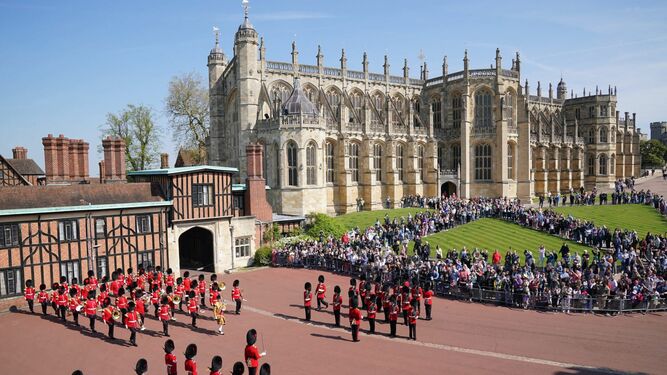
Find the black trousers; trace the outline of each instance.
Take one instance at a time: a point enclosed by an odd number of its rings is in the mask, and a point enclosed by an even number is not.
[[[409,324],[409,338],[415,340],[416,340],[416,324]]]
[[[73,319],[75,324],[75,325],[79,326],[78,320],[79,312],[75,311],[77,310],[72,310]]]
[[[385,323],[388,323],[389,321],[389,312],[386,308],[384,311],[384,319]]]
[[[257,373],[257,367],[248,367],[249,375],[256,375]]]
[[[158,312],[159,308],[158,304],[153,304],[154,308],[154,314],[157,319],[158,317]]]
[[[34,300],[27,300],[28,306],[31,313],[34,313]]]
[[[54,302],[52,302],[51,305],[54,310],[54,313],[57,315],[55,316],[60,316],[59,311],[59,306]]]
[[[66,310],[67,310],[66,306],[59,306],[59,314],[62,320],[65,321],[66,321]]]
[[[169,321],[167,320],[162,320],[163,332],[163,333],[165,336],[169,336],[168,329],[169,325]]]
[[[305,317],[306,321],[310,321],[311,319],[311,308],[310,306],[306,306],[304,307],[305,313]]]
[[[203,307],[207,306],[205,304],[205,293],[200,293],[200,305]]]
[[[236,307],[235,313],[238,314],[236,315],[240,314],[241,306],[242,305],[242,301],[241,299],[237,299],[236,301],[235,299]]]
[[[112,320],[111,322],[107,322],[108,328],[108,337],[112,339],[114,339],[114,332],[115,324]]]
[[[359,331],[359,325],[353,324],[355,325],[351,325],[353,341],[359,341],[358,337]]]
[[[369,323],[370,333],[375,333],[375,318],[370,318],[368,319]]]
[[[397,322],[396,320],[392,320],[388,323],[390,323],[390,335],[391,337],[395,337],[396,336],[396,332]]]
[[[318,298],[317,301],[317,306],[319,310],[323,304],[326,310],[327,307],[328,309],[329,304],[322,298],[323,299]]]
[[[92,332],[96,332],[95,328],[95,324],[96,316],[94,315],[88,315],[89,321],[89,326]]]
[[[48,304],[45,302],[43,303],[41,303],[42,313],[43,315],[47,315],[47,308]]]
[[[340,319],[341,315],[340,310],[334,310],[335,324],[336,327],[340,327]]]
[[[426,319],[429,320],[431,320],[431,313],[432,305],[428,304],[425,304]]]
[[[408,325],[408,310],[404,310],[402,311],[404,320],[404,325]]]
[[[129,342],[130,340],[130,343],[136,346],[136,337],[137,329],[135,328],[129,328],[130,332],[131,332]]]
[[[192,326],[195,327],[196,327],[197,314],[198,313],[194,312],[189,313],[191,314],[192,320]]]

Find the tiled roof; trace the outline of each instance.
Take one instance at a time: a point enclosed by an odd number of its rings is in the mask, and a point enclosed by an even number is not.
[[[208,171],[234,173],[238,172],[237,168],[228,167],[224,167],[205,165],[198,166],[182,167],[168,168],[156,169],[144,170],[132,171],[128,172],[128,176],[136,176],[159,175],[170,175],[187,173],[204,171]]]
[[[116,183],[112,184],[84,184],[62,185],[30,186],[4,187],[0,188],[0,210],[57,207],[119,204],[145,202],[160,202],[164,200],[158,193],[158,189],[152,189],[151,183]]]
[[[38,165],[33,159],[5,159],[16,171],[22,175],[26,176],[31,175],[44,175],[45,173]]]

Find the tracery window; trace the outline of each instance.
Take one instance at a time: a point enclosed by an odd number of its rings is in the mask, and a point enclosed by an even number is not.
[[[348,144],[348,170],[351,172],[352,182],[359,182],[359,144],[352,142]]]
[[[475,96],[475,126],[480,127],[491,127],[492,123],[492,98],[491,94],[487,91],[480,91]]]
[[[373,168],[375,176],[375,181],[382,182],[382,164],[383,152],[381,144],[373,144]]]
[[[306,183],[309,185],[317,185],[316,168],[316,145],[312,142],[307,145],[306,151]]]
[[[481,181],[491,180],[491,146],[488,144],[480,144],[475,146],[475,179]]]
[[[298,160],[298,147],[294,142],[290,141],[287,146],[287,150],[286,151],[287,155],[288,177],[288,186],[298,186],[298,168],[297,164]]]

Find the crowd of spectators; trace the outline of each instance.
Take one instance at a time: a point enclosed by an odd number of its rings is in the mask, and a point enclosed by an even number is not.
[[[408,280],[421,283],[433,282],[437,292],[477,300],[486,300],[524,308],[547,308],[565,311],[615,311],[663,307],[667,293],[667,239],[664,234],[644,233],[596,226],[592,223],[546,209],[521,205],[520,201],[506,198],[492,199],[486,198],[460,199],[455,196],[434,198],[413,196],[402,199],[404,206],[421,207],[431,209],[398,218],[385,217],[368,228],[354,228],[339,238],[321,235],[319,239],[300,241],[272,251],[275,265],[299,265],[323,268],[342,273],[360,273],[383,282],[396,283]],[[558,249],[505,249],[504,258],[499,249],[450,249],[434,248],[422,238],[485,217],[497,218],[589,246],[582,254],[570,251],[567,241]],[[666,205],[663,198],[648,191],[621,190],[613,193],[623,197],[619,202],[651,205],[664,214]],[[410,253],[407,246],[414,241],[414,252]],[[588,192],[580,195],[589,198],[595,192]]]

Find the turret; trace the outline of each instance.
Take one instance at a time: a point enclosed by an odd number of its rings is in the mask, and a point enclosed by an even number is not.
[[[516,52],[515,63],[515,69],[519,74],[520,72],[520,55],[518,51]]]
[[[562,78],[561,78],[557,86],[557,98],[563,100],[567,99],[567,89],[566,84],[563,80]]]
[[[209,81],[209,88],[213,89],[216,83],[223,73],[227,66],[226,58],[223,51],[220,47],[220,43],[219,30],[216,26],[213,30],[215,34],[215,44],[208,57]]]

